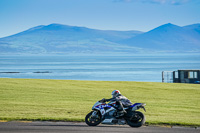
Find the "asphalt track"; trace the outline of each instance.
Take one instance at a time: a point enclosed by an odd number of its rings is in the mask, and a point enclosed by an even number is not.
[[[90,127],[85,124],[86,123],[68,122],[0,122],[0,133],[200,133],[200,129],[198,128],[191,128],[173,127],[175,128],[167,127],[145,126],[144,126],[140,128],[132,128],[126,125],[121,126],[119,125],[101,125],[94,127]]]

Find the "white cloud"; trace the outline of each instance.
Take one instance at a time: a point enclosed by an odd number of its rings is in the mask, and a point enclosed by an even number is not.
[[[147,3],[160,4],[164,4],[177,5],[181,5],[189,2],[193,0],[113,0],[116,2],[128,2],[126,3],[131,2],[138,2]]]

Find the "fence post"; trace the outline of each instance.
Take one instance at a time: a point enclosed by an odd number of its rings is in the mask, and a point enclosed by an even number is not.
[[[164,82],[164,71],[162,71],[162,82]]]

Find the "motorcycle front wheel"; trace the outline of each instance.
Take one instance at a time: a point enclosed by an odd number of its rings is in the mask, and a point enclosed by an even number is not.
[[[92,116],[92,115],[94,111],[92,111],[86,115],[85,120],[86,124],[90,126],[96,126],[101,123],[101,117],[100,112],[97,112],[95,116]]]
[[[135,111],[132,117],[131,118],[126,120],[128,125],[132,127],[141,127],[145,122],[145,117],[143,113],[138,111]]]

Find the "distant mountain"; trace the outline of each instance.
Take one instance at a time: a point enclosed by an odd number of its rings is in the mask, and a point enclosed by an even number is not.
[[[46,53],[136,53],[159,52],[200,52],[200,24],[195,24],[182,27],[168,23],[169,24],[162,25],[148,32],[132,31],[121,31],[101,30],[91,29],[84,27],[69,26],[65,25],[58,24],[42,25],[38,26],[8,37],[0,38],[0,54],[29,53],[33,54]]]
[[[158,51],[177,52],[200,52],[200,35],[199,28],[200,24],[198,24],[182,27],[169,23],[164,25],[163,25],[156,28],[150,31],[143,34],[138,35],[138,36],[123,40],[119,42],[130,46],[145,48],[149,50],[150,51]]]
[[[75,53],[79,52],[84,53],[107,52],[125,52],[130,49],[134,51],[135,48],[118,44],[116,42],[121,40],[130,38],[142,33],[144,32],[136,31],[122,31],[96,30],[83,27],[70,26],[58,24],[51,24],[46,26],[43,25],[35,27],[20,33],[0,39],[0,49],[1,53]]]
[[[200,33],[200,24],[194,24],[192,25],[184,26],[183,28],[196,31],[196,32]]]

